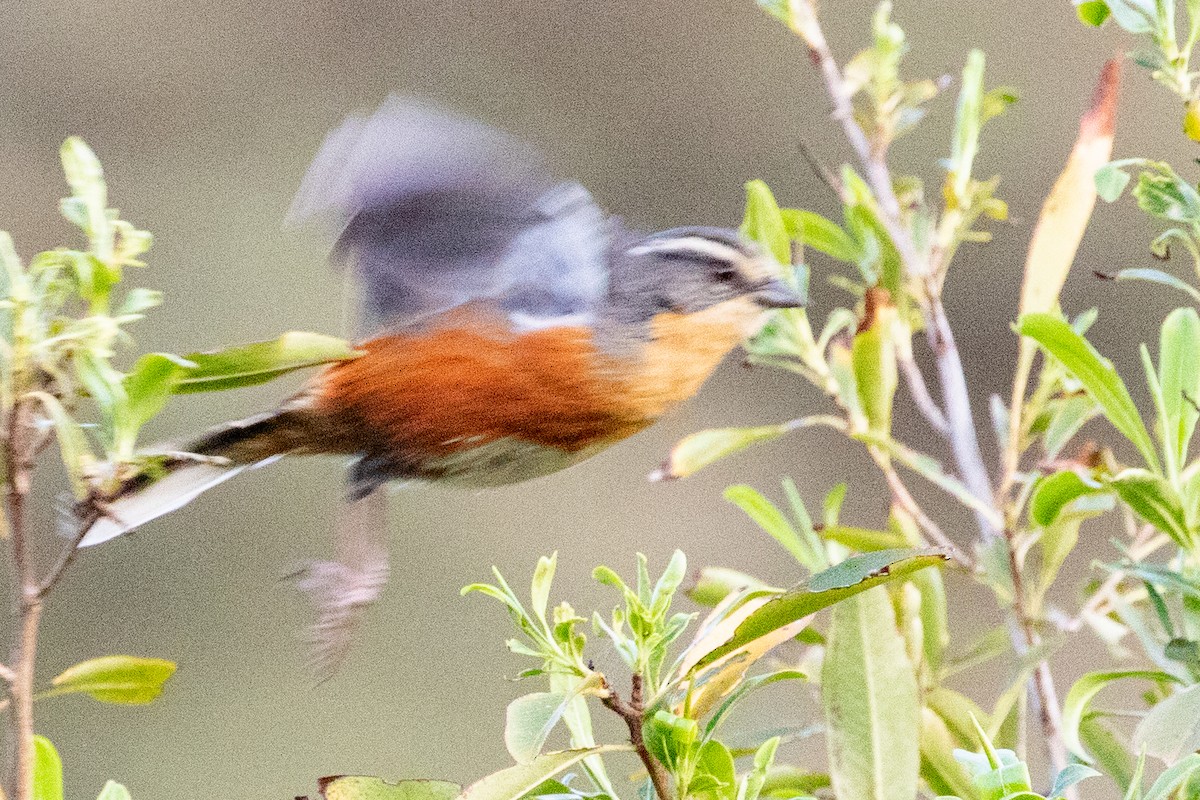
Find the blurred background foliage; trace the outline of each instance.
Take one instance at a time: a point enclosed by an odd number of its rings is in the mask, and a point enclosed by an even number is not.
[[[70,231],[55,209],[62,190],[56,152],[66,135],[84,135],[105,163],[113,204],[156,236],[148,281],[167,294],[168,306],[136,329],[144,349],[176,352],[265,338],[295,328],[349,335],[341,279],[325,266],[322,238],[279,225],[301,176],[324,133],[352,109],[373,107],[388,92],[419,94],[507,128],[540,145],[560,173],[586,183],[606,208],[649,230],[684,223],[734,224],[741,218],[744,180],[764,178],[782,202],[837,216],[833,198],[799,156],[800,139],[829,166],[848,157],[802,43],[749,2],[608,2],[585,5],[544,0],[487,0],[471,3],[282,0],[269,6],[216,1],[200,4],[59,1],[0,5],[0,219],[27,256],[65,240]],[[741,369],[733,358],[697,400],[645,434],[572,470],[524,485],[477,493],[414,487],[392,501],[395,571],[385,601],[372,613],[355,657],[335,680],[314,690],[302,669],[304,606],[279,579],[299,560],[326,551],[342,475],[336,460],[294,460],[236,481],[129,539],[83,555],[54,599],[42,648],[65,665],[102,651],[165,655],[180,664],[163,702],[144,709],[106,709],[100,725],[76,725],[82,709],[71,699],[42,708],[39,725],[64,755],[69,785],[93,787],[116,775],[139,798],[190,796],[287,797],[309,789],[314,775],[339,772],[469,779],[509,763],[500,732],[513,687],[495,676],[521,669],[496,636],[497,616],[457,597],[460,586],[486,576],[491,565],[522,575],[541,553],[560,550],[558,580],[582,606],[607,602],[589,576],[594,563],[624,563],[638,549],[660,566],[678,546],[697,564],[725,564],[786,586],[795,568],[720,492],[731,482],[770,487],[789,474],[812,503],[841,480],[853,486],[843,517],[876,528],[886,516],[888,494],[864,455],[831,432],[807,431],[718,464],[686,482],[653,485],[645,480],[678,437],[703,427],[771,421],[819,410],[811,389],[781,373]],[[1071,144],[1094,77],[1105,59],[1129,45],[1115,27],[1085,30],[1069,3],[909,0],[894,10],[912,42],[909,75],[956,74],[967,48],[987,49],[989,83],[1015,87],[1022,101],[991,127],[977,174],[1002,173],[1011,221],[992,225],[994,244],[964,247],[946,297],[979,413],[991,392],[1005,393],[1018,342],[1010,330],[1030,228]],[[1126,204],[1100,205],[1062,299],[1067,313],[1102,308],[1089,339],[1127,375],[1138,375],[1137,342],[1156,340],[1158,323],[1181,298],[1152,285],[1101,283],[1090,272],[1153,265],[1144,245],[1158,229]],[[1120,110],[1115,157],[1141,155],[1182,165],[1191,159],[1176,111],[1157,91],[1128,92]],[[168,439],[272,404],[288,387],[275,385],[173,403],[146,437]],[[953,117],[953,93],[947,93],[919,131],[897,143],[892,161],[900,169],[922,170],[943,152]],[[874,2],[826,0],[822,19],[834,50],[847,55],[862,47]],[[1001,619],[992,597],[967,578],[951,573],[954,626],[965,635]],[[1081,577],[1092,555],[1110,555],[1104,529],[1093,524],[1067,568]],[[800,717],[803,689],[784,685],[770,695],[773,706]],[[995,696],[1005,676],[973,673],[964,676],[983,698]],[[814,306],[846,301],[839,289],[815,281]],[[974,538],[973,519],[947,506],[938,518],[961,520],[960,543]],[[1057,676],[1063,688],[1085,667],[1065,653]],[[899,418],[897,438],[925,431],[919,421]],[[947,501],[928,491],[921,498],[940,511]],[[1127,82],[1149,82],[1145,72],[1130,69]],[[1135,397],[1145,408],[1144,388],[1130,380]]]

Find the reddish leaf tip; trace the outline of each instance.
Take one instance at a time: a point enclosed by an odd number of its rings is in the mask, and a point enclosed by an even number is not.
[[[1123,58],[1115,57],[1106,62],[1096,83],[1089,108],[1082,118],[1080,125],[1080,139],[1091,139],[1113,135],[1123,62]]]

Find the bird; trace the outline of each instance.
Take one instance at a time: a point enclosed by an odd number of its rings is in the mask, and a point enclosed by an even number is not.
[[[690,226],[643,234],[603,211],[581,184],[557,179],[534,147],[510,134],[430,103],[391,96],[372,113],[352,115],[328,135],[303,179],[287,219],[295,223],[319,221],[335,231],[331,259],[349,270],[360,287],[360,338],[356,357],[327,366],[271,411],[218,426],[175,448],[193,456],[167,460],[166,475],[142,476],[126,483],[109,497],[105,514],[82,539],[81,547],[94,546],[142,526],[244,470],[292,455],[332,454],[350,458],[346,500],[361,504],[389,483],[412,480],[470,487],[498,487],[561,471],[643,430],[696,392],[728,353],[763,327],[774,309],[800,307],[804,301],[773,256],[733,228]],[[318,594],[347,577],[327,574],[310,587]]]

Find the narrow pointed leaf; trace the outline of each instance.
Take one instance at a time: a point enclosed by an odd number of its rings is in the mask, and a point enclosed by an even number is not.
[[[1112,276],[1114,280],[1121,281],[1139,280],[1158,284],[1184,292],[1195,301],[1200,302],[1200,291],[1185,281],[1175,276],[1157,269],[1149,268],[1128,268],[1119,271]]]
[[[1086,339],[1075,331],[1067,322],[1051,314],[1037,313],[1022,315],[1018,324],[1018,332],[1033,339],[1071,373],[1101,408],[1108,419],[1135,446],[1152,469],[1158,469],[1159,463],[1153,442],[1126,387],[1110,361],[1099,354]]]
[[[762,245],[775,259],[779,264],[791,264],[790,238],[779,207],[768,185],[760,180],[752,180],[745,184],[746,200],[746,207],[744,219],[741,229],[742,234]]]
[[[705,654],[699,661],[701,665],[710,663],[744,645],[777,629],[878,585],[901,579],[919,570],[944,564],[950,557],[938,550],[885,550],[856,556],[813,576],[806,582],[766,602],[739,624],[728,641]]]
[[[261,342],[214,352],[196,353],[185,356],[186,360],[196,364],[175,385],[176,393],[189,393],[215,391],[245,387],[268,382],[292,371],[355,358],[360,354],[346,341],[325,335],[302,332],[289,332],[274,340]]]
[[[649,476],[651,480],[671,480],[687,477],[719,460],[748,448],[753,445],[778,438],[794,430],[794,425],[786,424],[740,428],[711,429],[689,435],[678,442],[660,468]]]
[[[547,779],[552,778],[592,755],[632,751],[631,745],[602,745],[595,747],[563,751],[545,754],[524,765],[517,765],[492,774],[466,787],[457,800],[519,800]]]
[[[1089,494],[1105,491],[1100,484],[1086,481],[1076,473],[1068,470],[1056,473],[1040,480],[1034,489],[1030,504],[1030,517],[1039,526],[1050,526],[1057,518],[1064,507],[1079,497]]]
[[[858,263],[863,257],[861,246],[838,224],[814,212],[795,209],[782,209],[781,214],[788,232],[792,239],[802,242],[804,246],[813,248],[835,259],[850,263]]]
[[[1160,531],[1168,535],[1181,547],[1190,548],[1194,544],[1192,534],[1188,528],[1185,512],[1178,494],[1165,479],[1142,469],[1126,469],[1108,481],[1117,494],[1137,515]]]
[[[1027,255],[1020,304],[1020,314],[1053,311],[1095,206],[1097,191],[1094,176],[1111,159],[1114,125],[1122,60],[1114,59],[1106,63],[1095,89],[1091,106],[1081,119],[1078,137],[1064,169],[1043,204]]]
[[[1116,681],[1128,679],[1140,679],[1158,682],[1178,682],[1177,678],[1167,673],[1156,671],[1114,671],[1087,673],[1073,684],[1064,701],[1063,718],[1063,740],[1069,751],[1083,763],[1092,763],[1092,758],[1085,750],[1080,740],[1080,726],[1088,705],[1094,696],[1105,687]]]

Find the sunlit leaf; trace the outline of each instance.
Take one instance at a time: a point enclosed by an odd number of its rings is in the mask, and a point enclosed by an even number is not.
[[[459,800],[519,800],[544,781],[555,776],[592,755],[631,751],[632,745],[603,745],[597,747],[577,749],[545,754],[527,764],[517,765],[491,774],[465,788],[459,796]]]
[[[64,800],[62,760],[54,746],[45,736],[35,735],[33,739],[34,750],[33,755],[33,800]]]
[[[893,330],[896,312],[885,289],[873,288],[867,292],[864,317],[852,341],[851,356],[860,403],[872,434],[882,437],[890,436],[893,399],[899,381],[895,341]]]
[[[119,783],[110,780],[105,783],[96,800],[132,800],[131,796],[126,787]]]
[[[884,550],[852,557],[814,576],[808,581],[766,602],[738,626],[729,640],[710,651],[698,662],[702,665],[709,663],[764,635],[877,585],[901,579],[921,569],[944,564],[950,557],[938,550]]]
[[[862,257],[861,247],[840,225],[814,212],[795,209],[782,209],[781,214],[789,235],[794,239],[835,259],[850,263],[857,263]]]
[[[1139,723],[1134,733],[1133,748],[1161,760],[1168,765],[1173,764],[1186,754],[1200,750],[1200,683],[1177,691],[1155,705]]]
[[[1160,531],[1170,536],[1180,547],[1189,548],[1194,546],[1193,536],[1188,527],[1186,516],[1180,498],[1168,481],[1146,470],[1129,468],[1107,481],[1117,494],[1137,515]]]
[[[572,697],[559,692],[538,692],[516,698],[507,707],[504,739],[506,748],[518,764],[528,764],[538,756],[549,735],[562,716]]]
[[[1200,291],[1191,285],[1177,277],[1158,269],[1148,268],[1126,268],[1113,275],[1113,279],[1119,281],[1139,280],[1158,284],[1184,292],[1194,300],[1200,303]]]
[[[1161,325],[1158,371],[1165,417],[1162,423],[1166,446],[1174,452],[1176,463],[1185,464],[1190,441],[1200,414],[1195,404],[1200,401],[1200,316],[1193,308],[1180,308],[1171,312]]]
[[[1077,15],[1081,21],[1094,27],[1098,27],[1104,23],[1110,15],[1109,9],[1105,0],[1088,0],[1080,3],[1076,6]]]
[[[175,385],[175,393],[188,393],[224,390],[261,384],[293,371],[357,357],[360,353],[344,340],[315,333],[289,332],[276,339],[214,352],[188,354],[184,359],[195,364]]]
[[[1085,675],[1073,684],[1064,701],[1062,725],[1064,744],[1073,755],[1084,763],[1092,763],[1092,759],[1081,743],[1079,734],[1080,726],[1088,705],[1094,696],[1108,685],[1116,681],[1128,679],[1139,679],[1157,682],[1178,682],[1177,678],[1167,673],[1156,671],[1113,671],[1111,672],[1092,672]]]
[[[175,672],[176,666],[173,662],[161,659],[121,655],[110,655],[84,661],[62,672],[52,680],[52,688],[38,696],[49,697],[75,693],[86,693],[101,702],[120,704],[142,704],[151,702],[161,694],[164,684]]]
[[[76,499],[83,499],[89,493],[88,471],[95,459],[83,430],[78,421],[66,410],[58,399],[48,392],[38,391],[31,394],[41,405],[54,428],[63,464],[71,481],[73,493]]]
[[[773,589],[758,578],[737,570],[721,567],[705,567],[700,572],[693,586],[685,591],[687,596],[698,605],[710,607],[715,606],[732,593],[746,588],[767,590],[777,592],[782,590]]]
[[[667,480],[687,477],[719,460],[756,444],[779,438],[795,429],[793,425],[785,424],[740,428],[711,429],[692,434],[679,441],[672,449],[668,457],[659,469],[650,475],[650,480]]]
[[[1145,794],[1142,800],[1165,800],[1181,786],[1185,784],[1200,768],[1200,754],[1193,753],[1164,771]]]
[[[790,238],[778,205],[767,184],[760,180],[752,180],[745,184],[746,200],[746,208],[741,230],[742,234],[762,245],[775,259],[779,264],[791,264]]]
[[[391,782],[376,777],[362,776],[331,776],[320,780],[319,786],[322,797],[326,800],[453,800],[463,791],[458,784],[434,780],[407,780]]]
[[[1159,469],[1159,463],[1152,440],[1125,385],[1111,363],[1097,352],[1091,344],[1062,319],[1050,314],[1026,314],[1021,317],[1018,324],[1018,332],[1033,339],[1062,364],[1080,383],[1101,408],[1111,423],[1134,444],[1152,469]]]
[[[1104,491],[1103,487],[1099,482],[1086,480],[1074,471],[1066,470],[1043,478],[1035,486],[1030,502],[1030,517],[1038,526],[1048,526],[1054,522],[1064,507],[1081,496]]]
[[[837,796],[867,800],[911,800],[916,796],[919,767],[919,740],[914,734],[919,724],[918,688],[913,665],[906,654],[904,641],[897,627],[889,594],[880,586],[834,606],[821,678],[821,693],[824,704],[831,780]]]

